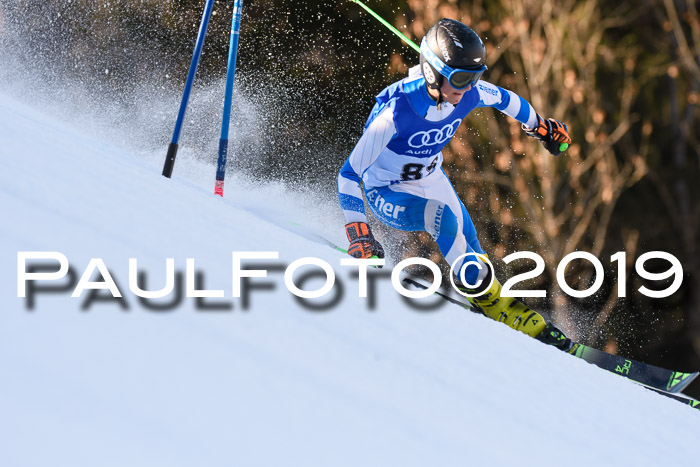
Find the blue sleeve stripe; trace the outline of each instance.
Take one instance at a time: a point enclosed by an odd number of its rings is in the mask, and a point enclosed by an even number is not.
[[[354,196],[338,193],[339,201],[341,208],[345,211],[352,211],[364,213],[364,204],[363,200],[358,198]]]
[[[518,113],[514,118],[521,123],[527,123],[529,119],[530,113],[530,105],[523,97],[519,96],[520,102],[520,109]]]
[[[357,182],[358,186],[361,182],[361,177],[355,172],[350,163],[348,158],[340,170],[340,175],[344,178]]]
[[[498,88],[501,94],[501,102],[497,104],[493,105],[493,107],[500,111],[501,111],[505,110],[508,106],[510,102],[510,94],[505,90],[499,87],[500,88]]]
[[[361,180],[360,176],[354,171],[348,159],[346,161],[340,171],[338,179],[338,195],[341,208],[345,211],[351,211],[364,213],[364,203],[361,197],[360,198],[344,192],[348,190],[361,196],[361,187],[360,189]]]

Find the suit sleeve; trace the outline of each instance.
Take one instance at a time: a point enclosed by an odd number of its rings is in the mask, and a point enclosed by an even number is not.
[[[345,215],[347,222],[366,222],[366,218],[361,185],[362,175],[376,160],[395,134],[396,129],[393,117],[393,110],[387,106],[369,123],[363,134],[338,174],[337,186],[340,205]]]
[[[529,102],[517,94],[513,92],[487,82],[480,80],[476,86],[480,99],[478,107],[492,107],[509,116],[515,119],[529,128],[533,128],[537,126],[537,121],[536,112]]]

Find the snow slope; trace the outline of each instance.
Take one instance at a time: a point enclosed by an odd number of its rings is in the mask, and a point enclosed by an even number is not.
[[[343,241],[339,210],[329,201],[276,184],[257,186],[243,179],[228,178],[225,200],[212,195],[214,167],[180,156],[171,181],[159,175],[165,150],[151,156],[138,155],[109,143],[89,126],[78,128],[0,93],[0,365],[0,465],[6,467],[45,466],[234,466],[605,465],[697,465],[694,448],[700,422],[700,413],[538,343],[499,324],[449,305],[427,314],[406,307],[386,279],[381,281],[375,310],[356,295],[357,282],[348,269],[339,267],[340,254],[285,229],[286,220],[296,220],[339,243]],[[231,255],[233,251],[279,251],[281,264],[309,255],[331,263],[347,291],[338,305],[322,313],[301,307],[286,289],[279,271],[252,282],[273,284],[274,290],[254,290],[248,311],[231,294]],[[102,258],[124,295],[127,311],[114,301],[94,301],[84,311],[85,298],[70,298],[72,289],[37,295],[32,311],[26,299],[17,298],[17,253],[21,251],[56,251],[64,254],[79,277],[91,258]],[[224,299],[206,299],[233,308],[225,310],[202,310],[191,297],[168,311],[154,311],[141,305],[128,287],[128,259],[134,257],[148,276],[150,289],[163,287],[165,258],[175,258],[175,269],[182,272],[189,257],[204,274],[206,289],[223,289]]]

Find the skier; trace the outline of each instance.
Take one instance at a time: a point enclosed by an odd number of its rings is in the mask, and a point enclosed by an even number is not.
[[[380,221],[394,228],[406,231],[425,231],[431,234],[447,262],[453,266],[455,287],[474,296],[469,301],[490,318],[507,323],[510,327],[566,350],[572,342],[540,315],[512,297],[500,297],[501,285],[482,259],[485,254],[479,243],[474,225],[465,206],[458,197],[442,168],[442,151],[468,113],[479,107],[493,107],[520,122],[526,134],[538,139],[552,155],[559,155],[571,142],[566,125],[554,119],[543,119],[526,100],[515,93],[479,79],[486,70],[484,45],[478,35],[466,25],[452,19],[442,19],[429,29],[421,43],[420,65],[410,69],[408,77],[390,85],[380,93],[365,125],[364,133],[338,174],[339,201],[346,218],[345,230],[350,244],[347,253],[356,258],[384,257],[383,248],[374,237],[367,223],[362,195],[362,183],[369,208]]]

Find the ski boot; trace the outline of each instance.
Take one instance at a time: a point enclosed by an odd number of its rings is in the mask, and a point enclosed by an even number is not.
[[[552,345],[564,351],[569,352],[573,345],[572,340],[566,336],[563,332],[551,324],[548,323],[543,331],[534,338],[548,345]]]
[[[493,284],[476,297],[467,297],[473,308],[481,312],[491,319],[501,322],[516,330],[520,331],[549,345],[565,350],[571,347],[571,341],[562,332],[552,325],[547,323],[545,319],[538,313],[512,297],[500,297],[502,286],[498,280],[494,279]],[[455,286],[463,292],[474,294],[481,291],[477,289],[469,289],[456,278]],[[489,269],[488,276],[481,282],[486,285],[490,282],[492,273]]]

